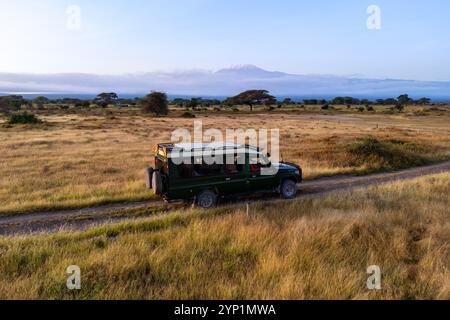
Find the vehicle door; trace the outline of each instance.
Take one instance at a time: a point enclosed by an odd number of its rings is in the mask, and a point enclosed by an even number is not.
[[[271,164],[269,159],[261,154],[250,154],[249,159],[249,187],[250,191],[256,191],[271,190],[277,187],[279,183],[278,178],[276,174],[272,174],[268,175],[263,173],[263,169],[266,168],[270,168]],[[271,171],[269,170],[264,170],[265,171]]]
[[[248,163],[246,160],[246,156],[243,152],[242,154],[236,154],[226,155],[224,158],[224,163],[223,168],[224,170],[223,183],[221,186],[221,194],[234,194],[245,193],[248,189]]]

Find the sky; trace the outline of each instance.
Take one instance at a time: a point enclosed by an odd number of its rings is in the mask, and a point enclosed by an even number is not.
[[[426,80],[450,80],[450,1],[446,0],[369,0],[320,0],[314,1],[292,0],[114,0],[39,0],[0,0],[0,72],[23,73],[77,73],[116,74],[198,69],[217,70],[231,65],[252,64],[265,69],[301,74],[355,75],[372,78],[388,78]],[[380,9],[381,29],[373,30],[367,28],[368,5],[377,5]]]

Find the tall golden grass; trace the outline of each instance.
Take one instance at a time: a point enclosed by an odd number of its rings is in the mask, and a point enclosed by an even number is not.
[[[331,194],[323,198],[302,198],[288,202],[251,204],[248,212],[239,206],[206,211],[175,212],[167,215],[97,228],[84,232],[0,239],[0,299],[271,299],[450,299],[450,223],[449,172],[434,176],[377,186],[365,190]],[[66,287],[66,268],[70,265],[77,265],[81,267],[82,287],[81,291],[69,291]],[[378,265],[382,272],[382,290],[370,290],[366,288],[367,268],[371,265]]]
[[[0,214],[48,210],[96,205],[105,203],[151,199],[151,194],[145,189],[143,169],[151,163],[152,144],[170,140],[170,133],[181,126],[192,130],[192,119],[183,119],[174,114],[169,117],[155,118],[144,116],[136,111],[107,110],[98,114],[39,114],[45,123],[36,127],[20,127],[0,126]],[[449,115],[427,116],[372,114],[340,114],[294,113],[290,114],[274,113],[242,114],[205,112],[197,115],[197,119],[203,121],[205,128],[279,128],[281,132],[281,147],[284,160],[298,163],[303,167],[306,178],[347,173],[362,173],[399,167],[396,162],[388,163],[383,157],[374,159],[349,152],[349,147],[367,136],[372,136],[389,147],[382,150],[395,151],[397,155],[408,152],[410,160],[400,162],[401,166],[417,165],[410,158],[422,160],[419,164],[450,157],[450,142],[448,134]]]

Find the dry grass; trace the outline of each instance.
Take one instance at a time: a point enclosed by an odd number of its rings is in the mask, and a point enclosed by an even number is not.
[[[0,172],[0,213],[14,213],[86,206],[112,202],[150,199],[152,195],[144,188],[143,169],[150,163],[153,143],[170,140],[171,131],[180,127],[192,128],[192,119],[184,119],[175,114],[170,117],[158,118],[145,117],[134,110],[128,111],[101,110],[94,114],[65,115],[46,113],[39,114],[45,123],[37,126],[13,127],[4,124],[0,129],[0,149],[1,153]],[[404,115],[332,113],[320,114],[309,112],[304,113],[278,114],[257,113],[253,114],[200,112],[196,118],[203,120],[206,128],[280,128],[283,159],[301,164],[307,179],[321,176],[348,173],[361,173],[399,167],[382,158],[375,162],[350,152],[349,146],[369,135],[387,143],[396,144],[400,154],[407,150],[412,158],[419,158],[423,160],[420,164],[450,157],[450,141],[448,137],[450,118],[447,114],[423,116]],[[403,161],[401,166],[410,166],[418,163]]]
[[[138,221],[97,228],[83,233],[0,239],[0,299],[45,299],[61,298],[66,299],[210,299],[450,299],[450,222],[449,173],[372,188],[362,191],[332,194],[320,199],[302,199],[274,204],[252,204],[248,215],[239,207],[171,214]],[[80,265],[82,272],[82,291],[70,293],[65,286],[67,265]],[[373,291],[366,289],[366,268],[371,265],[379,265],[382,271],[382,291]]]

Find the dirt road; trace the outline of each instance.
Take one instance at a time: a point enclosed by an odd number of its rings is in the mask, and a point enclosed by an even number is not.
[[[133,209],[149,208],[147,215],[152,215],[169,211],[178,208],[182,208],[182,204],[167,204],[162,201],[152,201],[150,202],[125,203],[73,210],[19,214],[12,216],[0,216],[0,236],[14,235],[15,234],[21,235],[45,232],[55,232],[59,230],[82,230],[95,225],[126,220],[135,219],[142,216],[133,215]],[[357,188],[363,188],[371,185],[387,183],[396,180],[402,180],[449,171],[450,171],[450,160],[442,163],[387,173],[374,174],[363,176],[341,176],[318,179],[304,182],[301,186],[300,191],[300,197],[316,197],[330,192],[339,191]]]

